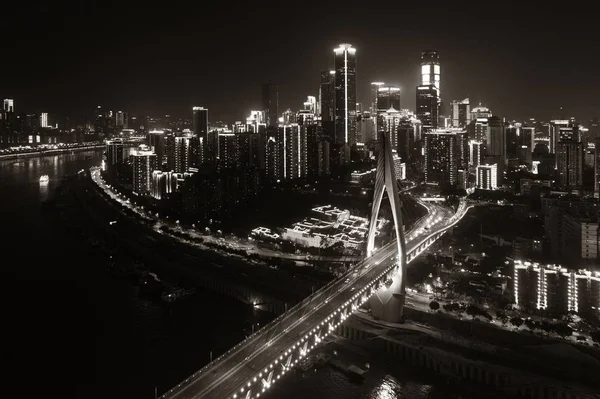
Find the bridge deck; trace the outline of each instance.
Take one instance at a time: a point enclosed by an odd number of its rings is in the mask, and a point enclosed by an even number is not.
[[[375,252],[370,258],[362,262],[348,275],[334,281],[300,303],[259,331],[224,354],[211,365],[193,375],[163,395],[163,398],[231,398],[236,392],[239,399],[246,397],[238,389],[253,379],[275,360],[280,358],[285,351],[318,326],[330,315],[351,300],[358,290],[376,280],[391,267],[396,256],[396,245],[392,242]],[[420,231],[422,234],[407,234],[407,254],[417,250],[430,237],[456,223],[463,215],[453,215],[449,209],[429,204],[430,215],[422,219],[412,231]],[[465,209],[459,209],[460,212],[466,213]]]

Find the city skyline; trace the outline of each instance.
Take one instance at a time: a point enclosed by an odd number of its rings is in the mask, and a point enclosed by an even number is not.
[[[594,54],[585,55],[591,62],[583,64],[568,57],[554,57],[557,46],[563,45],[572,53],[582,53],[597,36],[582,15],[568,32],[560,32],[560,39],[540,20],[560,16],[552,10],[507,9],[507,13],[498,15],[472,10],[464,14],[438,6],[426,22],[417,18],[407,18],[400,27],[384,28],[383,18],[357,18],[358,11],[344,10],[343,17],[327,20],[327,5],[313,15],[314,22],[305,34],[296,39],[285,27],[285,20],[276,8],[248,10],[243,7],[224,18],[216,9],[203,28],[195,27],[177,5],[162,15],[151,7],[141,10],[130,5],[122,7],[119,14],[127,24],[121,26],[110,14],[110,9],[95,10],[67,2],[57,9],[29,8],[26,21],[16,4],[3,15],[13,15],[4,26],[17,29],[19,41],[40,50],[32,53],[17,45],[10,59],[0,67],[0,74],[11,77],[0,82],[2,97],[15,98],[18,109],[46,111],[52,114],[88,114],[98,103],[110,108],[127,110],[132,114],[187,116],[187,110],[194,104],[211,109],[211,120],[240,121],[250,109],[261,109],[261,84],[271,81],[280,85],[280,109],[299,109],[307,95],[318,96],[320,71],[333,68],[333,49],[341,43],[351,43],[357,50],[357,98],[364,108],[369,101],[370,82],[379,80],[400,87],[403,107],[415,109],[415,90],[420,78],[420,51],[431,48],[439,51],[442,68],[442,100],[447,109],[451,101],[469,97],[472,104],[483,103],[497,115],[518,120],[533,118],[544,120],[560,117],[560,106],[564,107],[564,114],[586,121],[595,115],[597,104],[593,90],[599,78],[592,73]],[[206,40],[201,36],[215,28],[234,29],[236,40],[221,34],[218,40]],[[203,43],[209,63],[187,49],[195,40]],[[269,29],[253,26],[250,21],[262,14],[273,21]],[[102,27],[93,31],[81,25],[89,19],[105,18]],[[59,28],[62,22],[69,23],[80,35],[70,35]],[[526,34],[519,30],[512,33],[502,28],[511,26],[527,26]],[[244,28],[252,28],[246,44],[240,40]],[[235,29],[231,24],[238,14],[245,17]],[[465,21],[467,29],[450,29],[451,34],[444,34],[451,26],[458,26]],[[49,60],[43,68],[33,61]],[[244,74],[233,73],[243,63]],[[266,38],[264,47],[252,44]],[[569,18],[571,11],[565,10],[561,18]],[[178,16],[173,21],[169,18],[171,11]],[[298,54],[298,63],[289,54]],[[158,33],[155,26],[165,26]],[[412,8],[416,17],[420,11]]]

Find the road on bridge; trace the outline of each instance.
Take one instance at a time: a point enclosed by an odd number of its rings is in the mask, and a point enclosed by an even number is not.
[[[163,395],[163,398],[189,399],[194,398],[233,398],[236,391],[238,399],[246,396],[240,393],[240,388],[253,379],[262,370],[281,355],[330,315],[354,296],[355,291],[377,279],[379,275],[387,270],[395,260],[397,251],[394,240],[378,250],[369,258],[360,263],[345,276],[334,281],[304,300],[264,328],[224,354],[212,364],[196,373]],[[450,209],[427,203],[430,214],[421,219],[411,231],[406,234],[406,248],[408,253],[419,247],[437,232],[457,223],[466,212],[465,205],[454,215]]]

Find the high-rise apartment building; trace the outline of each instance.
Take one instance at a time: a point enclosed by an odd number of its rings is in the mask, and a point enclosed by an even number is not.
[[[157,169],[161,169],[162,165],[165,160],[165,143],[166,143],[164,130],[152,129],[154,130],[149,131],[147,137],[147,144],[150,150],[154,152],[157,156]]]
[[[157,169],[156,156],[147,146],[140,146],[140,148],[131,155],[132,159],[133,173],[133,192],[139,195],[145,195],[151,193],[152,175],[153,171]]]
[[[128,114],[129,113],[118,110],[115,114],[115,127],[118,129],[127,129],[128,127]]]
[[[450,130],[434,130],[424,134],[424,147],[425,165],[424,169],[425,175],[425,183],[437,185],[444,187],[456,187],[458,175],[457,133]]]
[[[350,146],[356,144],[356,49],[349,44],[345,43],[340,45],[334,51],[335,89],[335,143],[339,145],[345,144]]]
[[[496,164],[486,164],[477,166],[476,171],[476,185],[478,189],[489,190],[494,190],[498,188],[497,183],[498,179],[497,174],[498,172]]]
[[[273,127],[277,126],[279,117],[279,88],[277,84],[267,83],[262,85],[262,103],[263,109],[265,113],[267,125]]]
[[[556,155],[559,141],[561,141],[561,129],[566,129],[568,132],[568,128],[572,126],[572,121],[564,119],[566,120],[552,120],[549,125],[549,152]]]
[[[40,115],[40,127],[43,128],[47,128],[49,127],[48,122],[48,113],[42,112]]]

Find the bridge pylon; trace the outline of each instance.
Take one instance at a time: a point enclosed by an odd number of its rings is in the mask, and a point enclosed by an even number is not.
[[[396,236],[397,249],[398,253],[396,270],[392,278],[392,283],[389,287],[385,286],[376,292],[369,300],[372,315],[379,319],[390,322],[399,322],[402,316],[405,299],[406,247],[402,219],[401,204],[394,167],[391,144],[389,138],[385,132],[379,132],[376,176],[369,231],[367,238],[367,257],[372,256],[374,251],[374,242],[379,212],[384,193],[387,192],[391,207]]]

